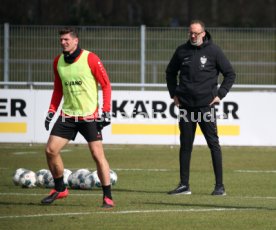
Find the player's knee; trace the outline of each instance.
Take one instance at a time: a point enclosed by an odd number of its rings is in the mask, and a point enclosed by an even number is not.
[[[45,155],[46,153],[47,157],[53,157],[57,155],[58,153],[55,149],[49,146],[47,146],[45,150]]]
[[[220,145],[218,141],[214,141],[212,142],[208,142],[208,146],[211,151],[214,152],[220,152],[221,150],[221,149]]]

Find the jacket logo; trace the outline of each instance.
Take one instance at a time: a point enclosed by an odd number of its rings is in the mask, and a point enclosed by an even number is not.
[[[207,58],[205,56],[201,56],[203,57],[200,57],[201,67],[204,68],[207,61]]]

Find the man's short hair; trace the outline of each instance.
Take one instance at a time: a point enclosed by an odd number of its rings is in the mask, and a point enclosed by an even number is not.
[[[205,25],[203,21],[196,19],[192,20],[190,23],[190,25],[195,24],[200,24],[203,29],[204,32],[205,30]]]
[[[59,35],[62,35],[70,33],[71,36],[74,37],[78,38],[78,33],[76,29],[72,27],[66,27],[62,28],[59,32]]]

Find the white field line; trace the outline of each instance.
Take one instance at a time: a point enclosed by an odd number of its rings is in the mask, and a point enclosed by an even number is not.
[[[249,173],[276,173],[276,170],[235,170],[234,172]]]
[[[251,208],[253,209],[249,209],[241,208],[242,209],[236,208],[210,208],[208,209],[175,209],[155,210],[133,210],[117,211],[113,211],[107,210],[109,211],[89,212],[82,212],[62,213],[49,213],[45,214],[25,215],[16,215],[4,216],[0,216],[0,219],[6,219],[11,218],[9,219],[18,218],[27,218],[42,217],[63,216],[72,216],[81,215],[102,214],[134,214],[155,213],[161,213],[182,212],[210,212],[231,211],[253,211],[258,209]]]
[[[23,152],[15,152],[12,154],[17,155],[33,154],[37,154],[37,152],[35,151],[25,151]]]
[[[104,149],[107,150],[121,150],[126,148],[123,147],[111,147],[105,146]]]
[[[140,171],[155,172],[166,172],[171,171],[173,170],[167,169],[149,169],[133,168],[124,168],[126,169],[120,168],[111,168],[112,170],[116,172],[117,171]],[[77,170],[80,168],[70,168],[70,170]],[[90,168],[92,169],[88,168],[87,169],[89,170],[94,171],[97,169]]]
[[[48,194],[49,193],[40,193],[42,194],[34,193],[0,193],[0,196],[41,196],[45,195],[44,196]],[[93,193],[85,194],[76,194],[78,193],[74,194],[70,193],[69,196],[102,196],[102,194],[94,194],[96,193],[92,194]]]
[[[70,149],[63,149],[59,152],[72,152],[72,150]]]
[[[37,154],[39,152],[33,151],[24,151],[20,152],[15,152],[11,154],[18,155],[33,154]],[[61,150],[61,152],[72,152],[72,150],[70,149],[65,149]]]
[[[175,170],[169,169],[151,169],[135,168],[112,168],[112,170],[117,171],[145,171],[160,172],[164,172],[173,171]],[[276,173],[276,170],[234,170],[234,172],[247,173]],[[97,169],[93,169],[91,170],[95,170]],[[74,169],[75,168],[71,169],[74,170]]]
[[[248,199],[276,199],[276,197],[250,197],[246,196],[244,197],[233,197],[235,198]]]
[[[122,168],[119,168],[115,169],[112,170],[116,171],[155,171],[157,172],[163,171],[165,172],[170,171],[172,170],[166,169],[144,169],[134,168],[132,169],[128,168],[124,169]]]
[[[127,214],[144,213],[158,213],[175,212],[205,212],[222,211],[238,211],[253,210],[257,210],[253,208],[254,209],[238,208],[209,208],[207,209],[174,209],[156,210],[133,210],[119,211],[103,212],[105,211],[96,212],[94,213],[104,214],[108,213],[115,214]]]

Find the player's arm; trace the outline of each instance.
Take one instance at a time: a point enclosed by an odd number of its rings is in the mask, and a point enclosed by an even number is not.
[[[57,64],[59,57],[59,56],[54,60],[53,67],[55,77],[54,82],[54,87],[50,104],[48,111],[47,116],[45,120],[45,126],[46,130],[49,130],[49,124],[54,116],[54,115],[58,109],[59,106],[62,98],[63,97],[63,93],[61,80],[57,70]]]
[[[105,112],[110,112],[111,105],[110,107],[111,101],[111,85],[106,71],[101,61],[98,56],[92,53],[89,53],[88,60],[89,66],[92,72],[92,73],[96,80],[100,85],[102,89],[103,97],[103,104],[102,111]]]
[[[88,58],[88,63],[92,73],[96,80],[100,85],[102,89],[103,100],[102,113],[101,122],[97,123],[102,127],[98,127],[101,129],[105,126],[110,124],[111,114],[110,116],[111,102],[111,86],[109,78],[105,69],[101,61],[98,56],[93,53],[89,53]]]
[[[178,49],[177,49],[171,59],[166,69],[166,77],[167,87],[170,94],[171,98],[174,98],[175,97],[175,93],[177,86],[177,75],[180,68],[179,66],[178,53]]]
[[[218,90],[218,95],[219,99],[220,99],[224,98],[231,88],[234,83],[236,76],[236,75],[233,68],[231,64],[222,51],[219,48],[217,56],[217,66],[219,70],[222,74],[224,78]]]

